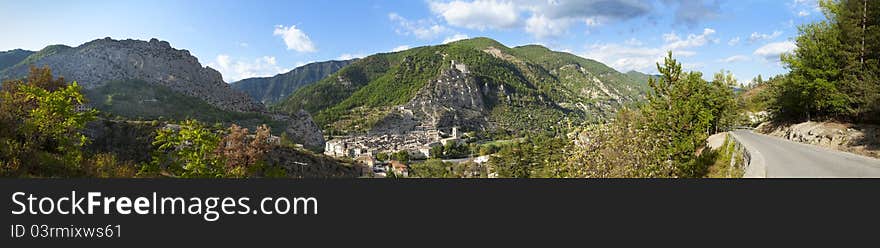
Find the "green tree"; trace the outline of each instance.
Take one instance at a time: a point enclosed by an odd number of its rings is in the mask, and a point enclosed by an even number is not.
[[[80,92],[80,87],[74,81],[71,85],[59,88],[53,91],[31,85],[22,85],[21,89],[24,94],[26,101],[34,101],[37,107],[31,110],[30,117],[27,121],[28,125],[34,128],[38,136],[42,136],[55,146],[49,149],[62,153],[66,163],[78,167],[83,160],[82,147],[88,143],[88,138],[79,131],[84,128],[86,123],[95,119],[98,111],[92,110],[78,110],[78,107],[85,103],[85,98]]]
[[[566,157],[565,151],[571,146],[570,142],[566,139],[562,137],[543,135],[534,135],[532,136],[527,136],[524,141],[503,146],[497,154],[489,159],[488,166],[500,177],[517,178],[540,177],[558,177],[561,173],[560,167],[565,163]]]
[[[439,159],[430,159],[422,163],[418,164],[414,164],[410,167],[412,168],[411,174],[418,177],[425,178],[457,178],[452,169],[453,165],[450,163],[446,163]]]
[[[405,151],[400,151],[393,153],[391,156],[392,159],[400,162],[405,164],[409,163],[409,162],[411,158],[409,152]]]
[[[222,158],[216,155],[215,151],[218,147],[221,137],[198,121],[192,120],[188,120],[176,127],[168,127],[158,130],[155,140],[153,144],[158,148],[150,167],[146,171],[164,170],[180,177],[222,177],[226,174],[222,168],[223,162]]]
[[[713,110],[709,107],[713,97],[708,83],[701,79],[702,75],[698,72],[686,73],[682,71],[681,66],[673,57],[670,51],[662,66],[658,63],[657,67],[661,75],[658,79],[650,78],[648,83],[654,91],[648,95],[648,103],[642,108],[643,116],[648,119],[645,123],[647,131],[653,134],[664,145],[660,155],[677,168],[673,175],[657,175],[662,176],[696,177],[701,173],[699,168],[695,168],[694,154],[698,149],[703,147],[713,118]]]
[[[376,155],[376,159],[380,161],[387,161],[390,157],[391,156],[387,153],[381,152]]]
[[[824,0],[819,3],[827,20],[801,26],[796,41],[797,46],[793,53],[782,56],[782,61],[791,71],[785,78],[773,84],[771,90],[774,96],[769,108],[778,119],[805,119],[846,118],[857,121],[869,121],[880,122],[880,86],[878,86],[878,60],[880,56],[880,35],[878,35],[878,16],[880,16],[880,1],[850,0],[837,1]]]
[[[822,5],[831,12],[828,19],[839,31],[839,39],[841,44],[849,44],[836,51],[843,54],[844,62],[840,65],[842,72],[842,79],[840,83],[840,90],[848,96],[850,107],[857,120],[868,119],[872,121],[880,121],[880,109],[877,108],[880,103],[880,74],[880,65],[878,61],[880,57],[880,2],[865,0],[848,0],[836,2],[823,1]]]
[[[559,177],[578,177],[597,178],[620,177],[671,177],[675,175],[676,166],[666,161],[666,157],[661,154],[662,148],[666,145],[665,141],[656,138],[656,134],[648,131],[645,124],[646,118],[642,116],[642,112],[622,108],[617,114],[613,122],[605,124],[587,126],[578,132],[578,143],[562,168],[557,168]]]
[[[503,147],[497,156],[493,156],[488,162],[493,171],[497,173],[499,177],[512,178],[527,178],[531,176],[533,167],[539,166],[532,160],[534,157],[529,156],[530,152],[530,144],[517,144]]]
[[[799,35],[796,40],[797,47],[792,54],[782,54],[782,62],[791,70],[786,80],[782,80],[780,84],[775,87],[777,101],[771,109],[777,114],[783,117],[812,119],[817,116],[825,117],[845,114],[849,112],[846,95],[840,92],[837,84],[841,79],[841,70],[839,66],[845,62],[844,56],[839,52],[842,46],[839,40],[840,32],[828,20],[817,23],[812,23],[799,27]],[[833,19],[833,11],[826,11],[829,19]]]
[[[711,129],[712,133],[717,133],[726,129],[732,126],[736,120],[737,114],[737,105],[733,88],[738,84],[731,71],[722,71],[715,74],[714,79],[711,83],[711,93],[709,97],[709,106],[712,113]],[[760,80],[760,76],[759,74],[758,80]]]
[[[433,158],[444,158],[444,146],[436,145],[438,146],[431,147],[430,152],[430,157]]]
[[[51,71],[48,67],[39,68],[31,67],[29,76],[24,80],[16,80],[3,82],[0,92],[0,174],[11,176],[80,176],[86,174],[82,165],[85,158],[81,148],[89,142],[81,132],[86,123],[94,119],[97,111],[80,108],[85,102],[85,97],[80,93],[81,89],[75,81],[68,86],[63,78],[53,78]]]

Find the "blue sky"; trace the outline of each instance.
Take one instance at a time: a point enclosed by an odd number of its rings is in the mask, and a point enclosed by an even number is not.
[[[0,1],[0,13],[6,20],[0,27],[0,50],[22,49],[37,50],[52,44],[78,45],[97,38],[132,39],[148,40],[154,38],[169,41],[174,48],[190,50],[202,64],[220,70],[227,82],[255,76],[270,76],[310,62],[366,56],[374,53],[442,43],[460,38],[485,36],[495,39],[508,46],[539,44],[603,62],[621,71],[635,70],[650,73],[656,72],[654,63],[671,49],[687,69],[702,71],[707,78],[722,69],[731,70],[741,82],[747,82],[757,74],[772,75],[786,72],[778,62],[778,55],[793,48],[792,38],[797,35],[797,25],[824,19],[814,0],[784,0],[776,1],[754,0],[651,0],[405,0],[273,1],[168,1],[164,0],[140,1],[32,1]]]

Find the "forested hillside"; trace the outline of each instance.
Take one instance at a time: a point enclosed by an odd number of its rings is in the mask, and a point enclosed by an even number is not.
[[[298,89],[318,81],[329,75],[334,73],[343,67],[353,62],[355,60],[349,60],[337,61],[328,61],[312,63],[298,67],[288,72],[269,77],[249,78],[238,81],[230,84],[232,87],[248,94],[254,99],[267,105],[271,104],[284,99]]]

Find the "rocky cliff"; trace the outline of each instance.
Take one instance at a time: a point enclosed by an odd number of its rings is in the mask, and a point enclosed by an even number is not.
[[[77,47],[70,47],[59,45],[51,46],[29,56],[18,64],[7,69],[0,76],[4,79],[26,77],[30,65],[50,67],[55,75],[76,81],[86,89],[96,88],[115,80],[141,80],[147,83],[164,86],[182,94],[198,98],[221,109],[239,112],[259,112],[265,109],[262,105],[254,101],[247,95],[233,89],[223,81],[220,72],[208,67],[202,67],[197,58],[191,55],[189,51],[172,48],[168,42],[152,39],[148,42],[136,40],[116,40],[106,38],[88,42]]]
[[[376,125],[373,131],[378,133],[389,132],[403,132],[414,129],[419,126],[429,129],[438,129],[454,127],[459,127],[465,130],[485,130],[489,127],[488,112],[484,97],[493,92],[489,87],[481,87],[471,75],[466,71],[466,65],[458,64],[459,68],[451,68],[443,71],[437,78],[426,83],[408,103],[394,110]]]
[[[302,110],[291,116],[283,115],[272,115],[277,120],[282,121],[287,125],[284,131],[292,141],[312,150],[320,151],[324,149],[325,140],[321,130],[312,119],[308,112]]]

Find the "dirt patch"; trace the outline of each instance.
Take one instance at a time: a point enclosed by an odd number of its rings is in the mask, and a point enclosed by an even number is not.
[[[710,149],[715,150],[719,148],[724,145],[725,140],[727,136],[727,132],[721,132],[723,133],[718,133],[710,136],[707,140],[707,145]]]

